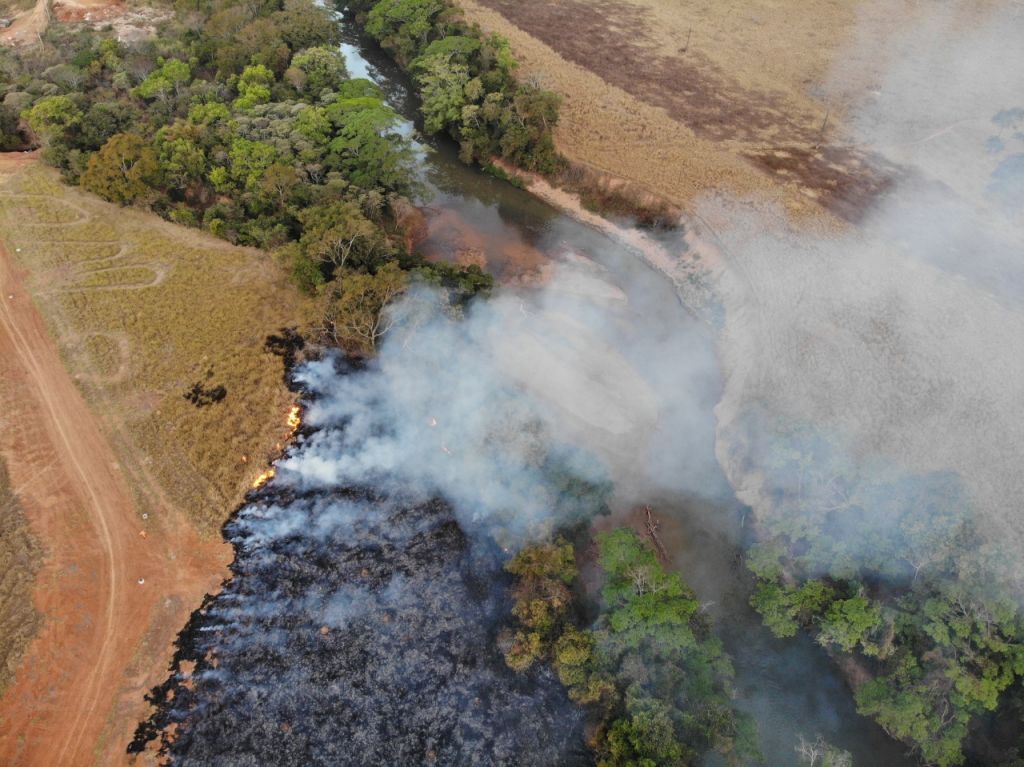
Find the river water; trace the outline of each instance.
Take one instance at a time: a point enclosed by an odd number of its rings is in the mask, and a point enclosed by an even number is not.
[[[852,753],[857,767],[899,767],[917,763],[873,722],[857,714],[849,688],[822,648],[805,636],[783,641],[774,639],[748,604],[752,581],[740,561],[746,510],[735,498],[714,456],[715,424],[713,410],[721,390],[711,331],[688,313],[668,280],[645,265],[636,254],[528,194],[460,162],[453,143],[443,138],[419,138],[417,160],[430,213],[430,235],[422,247],[429,256],[455,258],[467,251],[485,256],[485,266],[503,282],[515,284],[547,263],[585,257],[600,266],[602,277],[623,291],[628,309],[615,308],[612,332],[603,332],[649,387],[658,401],[658,420],[642,453],[642,470],[617,474],[615,517],[628,522],[636,508],[649,503],[660,519],[660,536],[673,557],[673,565],[699,594],[735,662],[738,704],[757,720],[767,765],[796,765],[794,748],[800,735],[812,739],[818,735]],[[404,129],[412,135],[418,107],[406,78],[381,51],[346,22],[343,49],[351,76],[371,79],[381,87],[392,107],[408,120]],[[662,364],[665,356],[683,361],[678,364]],[[659,359],[651,362],[652,338]]]

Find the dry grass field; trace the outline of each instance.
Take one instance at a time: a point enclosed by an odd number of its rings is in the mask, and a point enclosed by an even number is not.
[[[900,171],[854,143],[843,126],[852,104],[875,86],[885,62],[857,59],[856,43],[864,36],[880,38],[916,22],[926,9],[911,0],[695,0],[560,0],[550,3],[523,3],[516,0],[458,0],[470,20],[509,38],[523,66],[521,74],[563,94],[564,104],[557,138],[559,147],[570,159],[636,183],[684,208],[705,195],[751,196],[783,206],[790,214],[817,219],[825,225],[857,220],[867,204],[891,185]],[[834,65],[839,56],[850,65],[840,72]],[[977,12],[992,2],[982,0]]]
[[[308,306],[270,256],[167,223],[148,213],[115,207],[60,183],[58,175],[28,154],[0,154],[0,455],[5,463],[0,478],[0,690],[0,763],[45,767],[56,764],[123,764],[133,729],[147,711],[144,693],[164,677],[173,638],[204,594],[215,590],[225,576],[229,551],[216,531],[284,441],[293,396],[284,384],[282,360],[265,349],[266,336],[301,323]]]
[[[130,478],[146,473],[156,476],[164,497],[137,492],[146,483],[132,482],[140,514],[168,502],[187,513],[203,530],[215,531],[264,467],[287,431],[285,419],[293,398],[283,383],[281,360],[264,349],[265,338],[282,328],[299,324],[307,307],[275,263],[265,253],[236,247],[134,210],[121,209],[61,184],[55,173],[31,161],[0,177],[0,238],[29,275],[29,285],[76,381],[107,425]],[[197,385],[206,393],[224,389],[223,400],[198,405],[185,397]]]

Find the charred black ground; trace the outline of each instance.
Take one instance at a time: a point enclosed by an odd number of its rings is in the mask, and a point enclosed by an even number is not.
[[[496,646],[496,633],[509,621],[510,605],[501,552],[492,542],[471,539],[463,532],[449,504],[438,498],[401,497],[360,486],[303,492],[272,483],[238,511],[223,531],[236,552],[231,578],[218,595],[209,597],[181,633],[169,680],[150,694],[156,713],[139,727],[129,752],[142,751],[154,739],[176,765],[357,765],[380,764],[495,765],[565,765],[589,763],[583,742],[583,718],[549,670],[518,675],[507,668]],[[304,432],[294,450],[300,454],[311,431]]]

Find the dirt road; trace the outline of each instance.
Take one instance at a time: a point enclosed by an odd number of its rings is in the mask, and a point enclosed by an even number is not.
[[[173,637],[205,592],[219,585],[229,553],[224,543],[200,540],[179,513],[167,507],[143,520],[136,512],[129,488],[97,419],[69,377],[39,313],[23,285],[9,254],[0,246],[0,448],[9,466],[12,482],[37,536],[48,552],[35,586],[35,602],[45,624],[26,652],[15,681],[0,702],[0,765],[111,765],[127,761],[124,750],[136,722],[146,709],[141,694],[162,677]]]

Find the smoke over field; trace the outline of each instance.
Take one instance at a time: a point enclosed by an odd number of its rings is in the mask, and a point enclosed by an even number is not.
[[[960,476],[982,538],[1019,551],[1024,542],[1024,529],[1017,511],[1024,485],[1018,462],[1024,449],[1024,212],[1021,195],[1024,183],[1024,14],[1019,7],[996,12],[966,4],[944,3],[922,7],[917,25],[886,35],[864,32],[834,72],[830,93],[852,106],[851,142],[870,147],[904,170],[901,180],[875,205],[858,231],[809,235],[793,230],[781,215],[759,210],[757,204],[719,203],[707,206],[706,216],[720,223],[729,259],[720,287],[727,318],[721,346],[727,386],[719,409],[719,457],[742,498],[757,510],[771,505],[762,468],[755,463],[743,414],[752,404],[770,414],[766,428],[777,432],[810,427],[840,446],[850,463],[862,468],[878,462],[915,474],[950,471]],[[886,74],[867,84],[860,79],[868,60]]]
[[[711,422],[693,420],[714,360],[694,344],[690,329],[654,336],[634,324],[630,298],[608,282],[609,274],[583,258],[554,270],[544,288],[505,293],[453,320],[430,291],[415,292],[393,309],[401,318],[375,361],[354,370],[332,355],[298,368],[294,379],[310,397],[298,442],[277,465],[276,475],[224,530],[236,549],[233,578],[184,631],[178,669],[156,699],[161,711],[141,730],[137,746],[162,729],[176,764],[248,764],[257,754],[281,764],[586,764],[581,711],[572,705],[549,669],[517,675],[505,666],[497,635],[512,620],[502,563],[521,544],[604,512],[612,481],[644,467],[654,449],[669,454],[653,464],[698,473],[683,457],[693,440],[710,444]],[[654,274],[644,271],[641,281],[625,286],[659,305],[645,286],[656,283],[670,299],[673,292]],[[694,393],[663,407],[660,390],[689,379]],[[660,360],[640,374],[638,360]],[[676,433],[657,428],[660,419]]]

